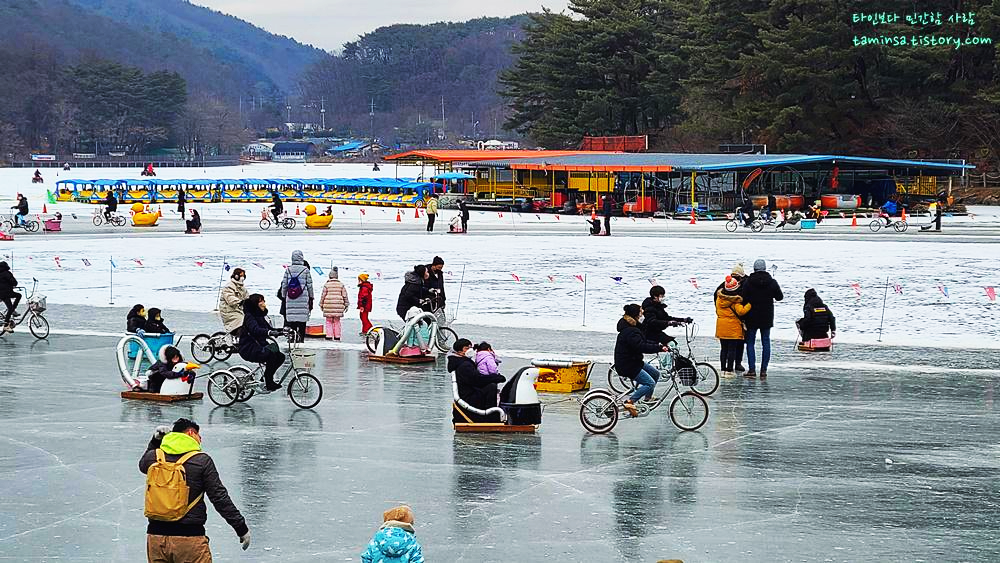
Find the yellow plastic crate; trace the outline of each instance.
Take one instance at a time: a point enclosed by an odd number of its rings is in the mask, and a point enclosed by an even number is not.
[[[590,388],[589,376],[594,364],[589,361],[557,360],[532,360],[532,365],[542,369],[534,387],[539,391],[567,393],[582,390],[586,390]]]

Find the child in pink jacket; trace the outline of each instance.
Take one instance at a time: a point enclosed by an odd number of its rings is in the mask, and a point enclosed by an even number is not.
[[[350,303],[346,288],[339,279],[339,272],[337,267],[333,267],[330,271],[328,280],[324,286],[320,302],[320,307],[326,319],[325,328],[326,339],[340,340],[342,335],[341,319],[349,307]]]
[[[478,372],[484,375],[499,375],[499,365],[503,362],[496,355],[489,343],[483,342],[475,346],[476,353],[475,360]]]

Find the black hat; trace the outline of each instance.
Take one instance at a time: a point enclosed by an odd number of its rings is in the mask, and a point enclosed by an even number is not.
[[[641,307],[637,304],[633,303],[626,305],[623,307],[625,315],[629,316],[633,318],[638,318],[641,313]]]

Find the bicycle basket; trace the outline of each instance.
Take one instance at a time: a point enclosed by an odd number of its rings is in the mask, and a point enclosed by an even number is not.
[[[676,371],[678,381],[680,385],[690,387],[696,385],[698,376],[696,369],[692,368],[682,368]]]
[[[28,307],[31,311],[38,313],[44,312],[47,308],[45,296],[40,296],[29,300]]]

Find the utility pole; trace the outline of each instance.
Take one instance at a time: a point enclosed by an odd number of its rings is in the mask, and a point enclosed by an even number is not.
[[[371,99],[370,114],[370,127],[371,139],[373,143],[375,138],[374,135],[374,121],[375,109],[374,98]]]
[[[322,128],[325,132],[326,128],[325,119],[325,97],[321,97],[321,109],[320,113],[321,113]]]
[[[287,96],[285,100],[286,108],[286,123],[291,123],[290,113],[291,107],[289,103],[288,97]]]
[[[441,105],[442,127],[442,135],[446,135],[446,127],[445,104],[445,99],[442,94],[441,101]]]

